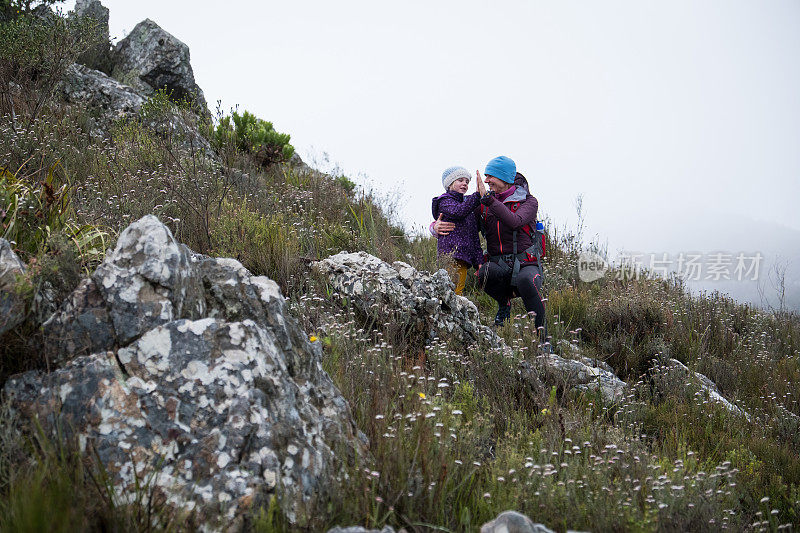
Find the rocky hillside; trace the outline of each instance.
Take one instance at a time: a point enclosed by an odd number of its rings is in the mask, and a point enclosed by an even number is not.
[[[307,167],[270,123],[246,113],[212,117],[192,73],[187,46],[148,19],[112,48],[108,41],[108,11],[96,0],[78,0],[74,13],[62,18],[41,2],[0,11],[0,389],[0,530],[102,530],[415,531],[599,531],[790,530],[800,522],[800,322],[795,314],[744,307],[718,295],[690,296],[679,282],[613,272],[592,284],[579,281],[576,268],[580,245],[574,235],[551,235],[545,281],[550,338],[541,344],[529,318],[520,313],[502,328],[489,328],[494,304],[471,279],[464,297],[457,296],[429,238],[410,238],[392,224],[391,206],[343,176],[326,176]]]

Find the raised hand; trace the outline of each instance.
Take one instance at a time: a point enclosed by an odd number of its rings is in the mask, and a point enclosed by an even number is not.
[[[477,189],[481,197],[486,196],[487,192],[484,181],[481,175],[479,170],[476,170],[476,181]]]

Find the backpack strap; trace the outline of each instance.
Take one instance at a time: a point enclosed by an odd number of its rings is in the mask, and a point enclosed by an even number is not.
[[[520,268],[520,259],[517,252],[517,237],[518,231],[515,229],[513,232],[513,248],[512,252],[513,254],[514,260],[511,279],[511,287],[516,289],[517,285],[517,280]]]

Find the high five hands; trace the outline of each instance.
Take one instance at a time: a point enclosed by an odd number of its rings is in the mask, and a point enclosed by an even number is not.
[[[477,190],[479,193],[480,197],[486,196],[487,192],[484,181],[481,175],[479,170],[476,170],[476,180]]]
[[[444,236],[449,234],[455,227],[454,223],[442,220],[442,215],[441,212],[435,223],[434,221],[433,228],[434,232],[439,236]],[[478,193],[482,197],[486,195],[487,191],[482,177],[480,171],[476,170],[476,184]]]

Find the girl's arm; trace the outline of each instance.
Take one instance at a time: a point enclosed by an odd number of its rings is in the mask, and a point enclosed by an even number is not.
[[[464,195],[464,202],[458,202],[454,199],[450,198],[443,198],[439,204],[439,210],[450,219],[454,221],[460,221],[464,219],[473,212],[475,211],[480,201],[480,196],[478,192],[476,192],[470,195]]]

